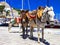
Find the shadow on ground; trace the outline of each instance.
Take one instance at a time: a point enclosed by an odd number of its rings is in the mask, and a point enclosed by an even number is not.
[[[38,41],[38,38],[36,37],[30,38],[29,37],[29,35],[23,35],[25,36],[21,35],[19,36],[22,36],[23,39],[27,39],[28,37],[30,40]],[[44,38],[42,42],[42,38],[40,38],[40,41],[46,45],[50,45],[50,43],[45,39]]]

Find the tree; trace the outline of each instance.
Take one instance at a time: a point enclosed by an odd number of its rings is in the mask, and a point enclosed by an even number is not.
[[[0,12],[2,13],[5,7],[5,5],[0,5]]]
[[[14,8],[12,8],[18,12],[18,14],[20,14],[21,10]]]

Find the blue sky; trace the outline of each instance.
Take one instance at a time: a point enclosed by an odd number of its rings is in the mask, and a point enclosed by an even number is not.
[[[47,0],[29,0],[30,7],[30,11],[31,10],[37,9],[38,6],[46,6],[47,4]],[[60,0],[49,0],[49,4],[48,2],[49,6],[53,6],[55,14],[58,14],[54,17],[57,18],[60,16]],[[6,0],[8,4],[12,7],[17,9],[21,9],[22,7],[22,0]],[[24,2],[24,9],[29,9],[28,2],[28,0],[23,0]],[[5,0],[0,0],[0,1],[4,1]],[[59,16],[58,17],[58,15],[59,15]]]
[[[43,5],[41,6],[46,6],[47,2],[47,0],[29,0],[30,4],[30,10],[38,9],[37,8],[37,7]],[[19,9],[23,8],[22,7],[22,0],[6,0],[8,4],[12,7]],[[55,13],[60,13],[60,0],[49,0],[49,6],[53,6]],[[24,9],[29,9],[28,4],[28,0],[24,0]],[[0,1],[4,1],[5,0],[0,0]]]

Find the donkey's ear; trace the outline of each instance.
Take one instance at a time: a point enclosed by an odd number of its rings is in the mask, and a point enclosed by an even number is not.
[[[53,7],[51,5],[50,9],[53,10]]]

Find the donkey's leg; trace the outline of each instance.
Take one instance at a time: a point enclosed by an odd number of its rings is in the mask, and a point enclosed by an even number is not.
[[[22,32],[22,26],[21,28],[22,24],[20,22],[19,25],[19,32]]]
[[[44,28],[42,28],[42,41],[44,41]]]
[[[38,29],[38,42],[40,45],[40,35],[39,26]]]
[[[12,23],[9,23],[8,31],[10,31],[11,27],[12,27]]]
[[[28,35],[28,24],[26,27],[26,35]]]
[[[33,26],[30,26],[30,37],[28,37],[32,39],[33,37]]]
[[[25,38],[25,29],[24,25],[22,25],[23,33],[23,38]]]

